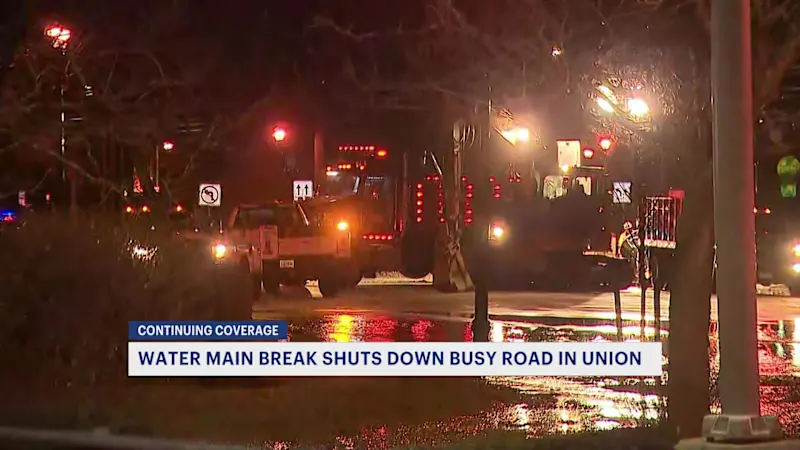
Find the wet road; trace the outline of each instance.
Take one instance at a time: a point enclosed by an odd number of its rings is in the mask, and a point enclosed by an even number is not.
[[[470,435],[493,428],[525,430],[531,436],[640,426],[660,420],[665,402],[662,393],[667,374],[660,378],[631,379],[608,379],[528,377],[495,377],[487,379],[490,384],[512,389],[520,394],[520,400],[487,406],[482,413],[467,417],[455,416],[444,422],[403,425],[404,435],[445,428],[450,433]],[[414,341],[457,341],[472,340],[468,320],[472,306],[472,294],[438,294],[425,286],[363,286],[337,299],[310,298],[302,293],[262,300],[256,307],[256,317],[285,318],[292,322],[292,339],[347,342]],[[530,341],[594,341],[613,340],[617,333],[613,318],[613,298],[610,294],[536,293],[507,293],[492,293],[490,310],[497,316],[492,322],[491,337],[495,342]],[[800,432],[800,298],[764,297],[759,299],[760,370],[762,377],[762,412],[779,416],[787,432],[796,436]],[[624,333],[627,339],[639,339],[639,291],[623,293]],[[718,370],[717,338],[715,331],[711,333],[712,353],[709,363],[715,375]],[[369,441],[372,432],[366,430],[358,436]],[[668,293],[661,306],[666,315],[668,308]],[[652,339],[653,329],[651,321],[645,332]],[[668,335],[668,323],[665,319],[662,336]],[[648,305],[652,312],[652,296]]]
[[[335,298],[322,298],[315,286],[309,286],[307,290],[290,291],[277,298],[263,298],[255,307],[256,312],[274,316],[332,312],[343,310],[400,314],[428,315],[434,318],[443,317],[469,318],[473,311],[473,293],[442,294],[422,283],[385,281],[381,283],[362,285]],[[614,319],[614,302],[612,293],[557,293],[535,292],[498,292],[490,292],[490,315],[508,320],[544,317]],[[766,321],[788,320],[800,316],[800,297],[786,297],[761,295],[759,299],[758,308],[759,320]],[[627,320],[638,320],[640,316],[640,290],[632,287],[621,294],[623,318]],[[662,321],[666,321],[670,294],[664,291],[661,296]],[[648,290],[646,318],[653,321],[653,292]],[[716,320],[717,312],[716,297],[712,301],[712,318]]]

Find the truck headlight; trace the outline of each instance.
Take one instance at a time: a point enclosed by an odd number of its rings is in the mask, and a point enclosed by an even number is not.
[[[505,233],[505,231],[503,227],[499,225],[492,225],[490,226],[489,235],[489,240],[492,241],[498,241],[502,239]]]
[[[216,244],[213,249],[214,257],[217,259],[221,259],[225,257],[227,253],[228,250],[226,245],[222,244]]]

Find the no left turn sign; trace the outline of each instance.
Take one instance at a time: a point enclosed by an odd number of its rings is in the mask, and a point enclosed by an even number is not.
[[[221,204],[221,184],[201,184],[199,187],[199,205],[202,206],[219,207]]]

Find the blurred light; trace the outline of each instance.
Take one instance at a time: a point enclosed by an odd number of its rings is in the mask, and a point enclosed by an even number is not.
[[[594,155],[594,150],[590,148],[586,148],[583,150],[583,154],[584,158],[591,159]]]
[[[600,85],[596,87],[598,91],[599,91],[605,96],[609,98],[613,98],[614,96],[613,92],[611,89],[604,85]]]
[[[174,143],[170,141],[164,141],[162,144],[162,146],[163,150],[167,151],[171,151],[174,147]]]
[[[771,209],[767,208],[764,211],[764,213],[768,215],[771,214]]]
[[[333,177],[335,177],[339,175],[339,171],[329,170],[327,171],[326,172],[326,176]]]
[[[227,247],[223,244],[217,244],[214,248],[214,256],[216,259],[220,259],[224,258],[227,252]]]
[[[127,206],[126,208],[126,212],[129,213],[133,213],[133,208],[131,206]]]
[[[609,138],[602,138],[599,142],[600,147],[604,150],[609,150],[613,144],[613,141]]]
[[[632,98],[627,101],[627,108],[629,113],[633,116],[639,118],[643,118],[648,116],[650,112],[649,108],[647,104],[643,99],[639,98]]]
[[[344,221],[339,221],[337,224],[337,229],[341,231],[345,231],[349,229],[349,225],[348,222]]]
[[[141,210],[146,213],[150,211],[150,208],[146,205],[144,206],[143,206]]]
[[[183,207],[181,205],[177,205],[176,207],[176,211],[178,212],[182,212],[183,211]]]
[[[516,144],[518,142],[528,142],[530,139],[530,131],[528,128],[520,127],[515,127],[501,132],[501,135],[512,144]]]
[[[504,231],[502,227],[498,226],[492,226],[491,230],[491,234],[493,238],[497,239],[502,238],[503,234],[504,236]]]
[[[595,100],[598,106],[604,111],[609,113],[613,113],[614,112],[614,108],[609,101],[603,98],[597,97]]]
[[[569,167],[566,165],[562,165],[560,168],[560,170],[564,173],[570,172],[569,171]]]
[[[287,132],[284,128],[280,127],[276,127],[275,129],[274,127],[272,134],[272,138],[277,142],[281,142],[285,140],[287,136]]]
[[[552,56],[561,56],[563,53],[563,49],[554,46],[551,51]]]
[[[376,152],[376,156],[380,158],[385,157],[386,157],[388,153],[386,150],[382,149]]]
[[[71,37],[71,30],[63,26],[53,25],[45,29],[45,35],[52,39],[52,46],[55,48],[60,48],[65,49]]]
[[[796,263],[792,266],[792,270],[796,273],[800,273],[800,263]]]
[[[793,249],[793,252],[795,256],[800,257],[800,244],[796,244]]]

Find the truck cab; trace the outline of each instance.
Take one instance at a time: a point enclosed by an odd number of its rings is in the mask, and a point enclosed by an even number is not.
[[[262,287],[267,294],[278,294],[280,285],[302,285],[311,280],[318,280],[320,290],[324,296],[333,296],[343,289],[349,287],[353,269],[351,253],[351,233],[348,224],[329,225],[311,221],[302,203],[271,202],[257,205],[239,205],[232,211],[226,232],[226,246],[231,249],[230,260],[239,264],[249,272],[254,286]]]

